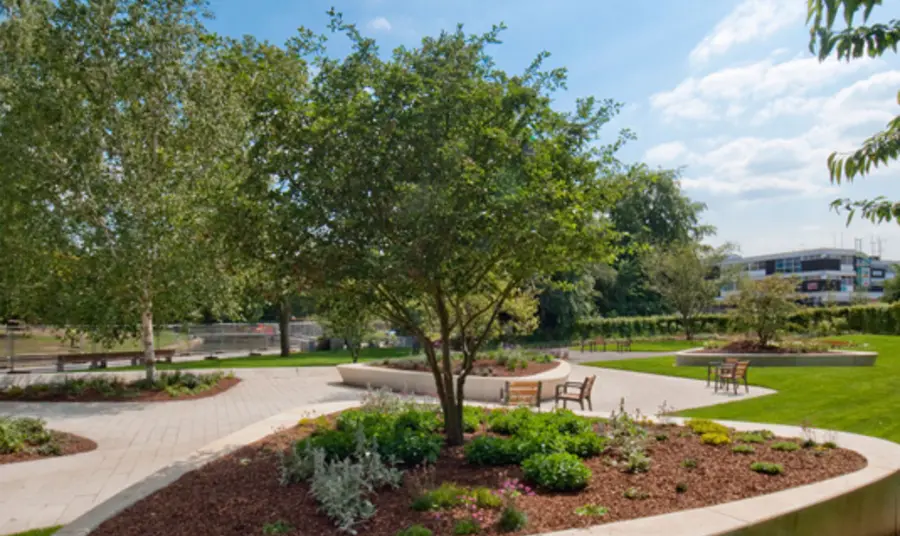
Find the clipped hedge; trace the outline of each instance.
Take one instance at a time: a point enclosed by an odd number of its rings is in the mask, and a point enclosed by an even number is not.
[[[814,331],[818,325],[824,322],[845,327],[849,331],[872,334],[900,334],[900,302],[889,305],[883,304],[833,307],[810,307],[804,308],[791,315],[785,328],[789,331],[798,332],[807,332]],[[579,324],[579,330],[583,338],[600,337],[649,337],[681,334],[683,329],[680,317],[673,315],[662,315],[658,316],[603,318],[593,318],[582,320]],[[696,317],[699,333],[724,333],[732,330],[732,317],[726,313],[704,314]]]

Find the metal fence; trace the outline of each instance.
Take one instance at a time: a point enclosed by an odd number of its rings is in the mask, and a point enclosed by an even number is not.
[[[217,324],[177,324],[157,326],[154,333],[154,344],[156,349],[175,350],[176,356],[204,355],[231,356],[276,353],[280,350],[280,330],[277,323],[221,323]],[[36,325],[7,325],[0,333],[0,368],[9,368],[43,366],[52,364],[57,356],[63,354],[134,352],[143,350],[140,338],[132,338],[105,344],[93,339],[79,326],[60,327]],[[307,351],[315,349],[317,339],[323,335],[322,327],[313,321],[291,321],[289,336],[292,351]]]

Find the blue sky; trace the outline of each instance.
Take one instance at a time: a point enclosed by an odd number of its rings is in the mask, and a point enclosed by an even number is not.
[[[522,0],[358,0],[354,1],[282,0],[212,0],[211,7],[217,17],[208,26],[219,33],[235,36],[246,34],[280,43],[294,34],[298,25],[325,32],[328,9],[333,5],[379,43],[384,53],[399,45],[414,46],[421,38],[462,23],[469,32],[481,32],[502,21],[509,27],[493,54],[500,68],[519,73],[541,49],[552,53],[549,65],[569,68],[568,91],[558,96],[558,105],[566,109],[579,96],[613,97],[627,106],[610,127],[610,136],[622,126],[634,130],[639,138],[620,153],[622,160],[666,167],[684,167],[683,186],[690,197],[708,204],[705,220],[719,228],[713,243],[735,242],[745,255],[833,245],[853,247],[854,238],[864,238],[867,253],[873,238],[881,238],[885,258],[900,259],[900,226],[892,223],[875,226],[862,221],[845,228],[845,217],[829,210],[829,201],[838,196],[865,198],[881,195],[900,200],[900,162],[852,185],[831,186],[824,162],[832,150],[850,150],[898,113],[897,92],[900,87],[900,57],[842,63],[817,61],[808,53],[804,0],[560,0],[552,1]],[[875,11],[877,21],[900,17],[900,5],[894,3]],[[343,53],[347,44],[337,35],[331,39],[330,51]]]

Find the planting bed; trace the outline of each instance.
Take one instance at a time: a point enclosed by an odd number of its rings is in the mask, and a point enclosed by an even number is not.
[[[32,384],[23,386],[11,385],[0,387],[0,401],[49,402],[120,402],[124,401],[153,402],[196,399],[213,396],[223,392],[238,384],[240,380],[232,375],[226,375],[222,373],[202,374],[183,373],[178,371],[173,373],[159,373],[156,383],[149,383],[143,380],[127,382],[118,377],[94,375],[68,378],[57,382]]]
[[[43,420],[28,418],[0,417],[0,465],[75,454],[93,450],[98,446],[95,442],[89,439],[73,434],[47,429]]]
[[[575,416],[569,412],[546,413],[533,419],[517,409],[514,415],[473,410],[466,415],[468,448],[442,446],[428,465],[398,466],[405,470],[397,488],[385,486],[365,495],[376,509],[372,517],[353,527],[362,535],[393,536],[416,524],[438,535],[463,534],[462,529],[478,524],[478,534],[501,534],[500,520],[507,505],[524,514],[511,533],[529,534],[562,530],[712,505],[764,494],[853,472],[866,466],[865,457],[832,444],[803,446],[803,440],[733,433],[712,422],[693,422],[689,427],[642,424],[621,413],[604,423]],[[412,410],[387,410],[383,407],[347,411],[281,431],[183,476],[173,484],[136,503],[94,530],[92,536],[242,536],[250,534],[341,535],[313,493],[318,476],[286,479],[283,468],[293,466],[280,461],[282,452],[309,453],[352,462],[371,456],[353,457],[351,444],[370,433],[380,441],[367,447],[408,460],[429,458],[427,443],[440,432],[426,413],[434,410],[417,407]],[[558,456],[578,465],[576,452],[591,473],[583,490],[572,472],[550,472],[547,478],[536,476]],[[573,484],[569,491],[552,491],[547,488]],[[321,459],[308,468],[318,472],[324,463]],[[458,494],[446,493],[449,484],[457,485]],[[484,494],[496,498],[481,505]],[[471,445],[480,444],[485,447],[477,452]]]
[[[521,377],[530,376],[554,369],[559,365],[558,361],[541,362],[537,361],[522,361],[520,365],[515,364],[511,367],[506,364],[498,363],[496,359],[480,359],[473,362],[472,375],[477,376],[502,377]],[[369,366],[399,370],[422,372],[432,372],[425,360],[390,360],[380,362],[374,363]],[[454,373],[459,374],[462,365],[456,367]]]

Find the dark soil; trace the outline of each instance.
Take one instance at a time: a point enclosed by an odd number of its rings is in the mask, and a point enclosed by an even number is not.
[[[600,457],[585,461],[594,473],[589,487],[578,493],[542,493],[517,500],[528,516],[528,527],[514,534],[529,534],[587,526],[712,505],[765,494],[826,479],[859,470],[867,464],[863,456],[844,449],[823,450],[819,455],[809,448],[790,453],[771,450],[767,445],[755,445],[755,455],[733,454],[729,445],[716,447],[701,444],[698,437],[679,427],[667,427],[668,440],[659,442],[652,439],[661,428],[650,433],[652,466],[648,474],[625,474]],[[276,452],[292,440],[307,435],[311,428],[300,427],[280,432],[187,474],[166,488],[142,500],[101,525],[91,536],[242,536],[262,533],[263,525],[281,520],[294,528],[285,534],[311,536],[340,534],[326,517],[317,512],[317,506],[306,485],[280,486],[277,480]],[[461,448],[445,448],[438,463],[426,471],[408,471],[404,485],[398,490],[383,490],[371,498],[378,511],[358,532],[370,536],[394,536],[400,529],[419,523],[433,530],[436,536],[452,535],[453,518],[463,512],[442,512],[439,520],[433,512],[414,512],[409,505],[420,489],[434,487],[443,482],[497,488],[505,478],[522,478],[518,466],[477,468],[464,462]],[[750,471],[749,465],[756,460],[783,464],[786,473],[779,476],[767,476]],[[610,511],[605,517],[583,517],[573,514],[576,508],[589,504],[605,506]],[[650,494],[644,500],[629,500],[622,495],[631,486]],[[697,468],[687,469],[680,464],[687,458],[697,459]],[[493,522],[479,534],[500,535]],[[678,483],[686,484],[686,491],[678,494],[675,488]]]
[[[821,350],[813,351],[800,347],[793,347],[789,346],[783,347],[772,345],[761,345],[758,341],[748,340],[739,340],[730,342],[724,346],[719,348],[709,348],[698,351],[701,353],[741,353],[750,354],[755,353],[780,354],[824,353]]]
[[[559,365],[559,361],[553,361],[549,363],[540,363],[532,361],[527,362],[527,368],[517,368],[510,370],[504,365],[497,364],[495,360],[491,359],[474,360],[471,376],[512,377],[517,377],[528,376],[551,370]],[[416,371],[423,372],[431,372],[429,366],[424,362],[413,364],[409,362],[396,363],[391,361],[381,362],[369,365],[398,370]],[[461,365],[457,365],[453,372],[457,375],[461,370]]]
[[[42,459],[59,457],[91,451],[97,448],[97,444],[92,440],[73,434],[56,431],[51,431],[55,441],[59,443],[62,451],[60,455],[41,455],[33,449],[29,449],[24,451],[12,454],[0,454],[0,465]]]
[[[193,400],[217,395],[235,386],[240,382],[240,378],[222,378],[216,385],[204,391],[192,394],[180,394],[176,396],[170,396],[166,391],[129,389],[125,395],[114,395],[110,396],[94,390],[87,389],[79,395],[63,394],[48,392],[25,392],[19,396],[12,396],[8,393],[0,392],[0,401],[39,402],[163,402],[171,401]]]

